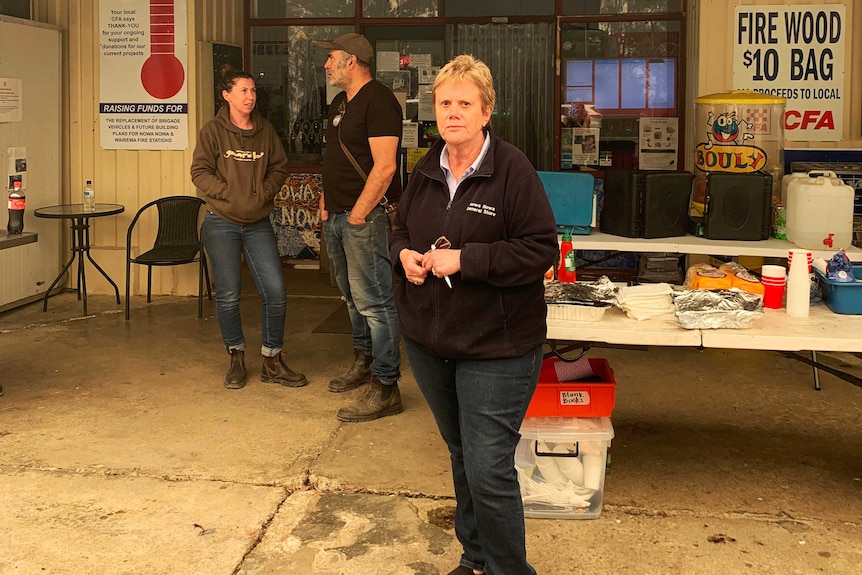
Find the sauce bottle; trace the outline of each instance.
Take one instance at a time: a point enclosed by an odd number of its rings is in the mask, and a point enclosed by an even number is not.
[[[560,262],[557,275],[558,282],[564,282],[571,283],[576,281],[575,252],[573,248],[571,234],[569,230],[565,230],[560,247]]]

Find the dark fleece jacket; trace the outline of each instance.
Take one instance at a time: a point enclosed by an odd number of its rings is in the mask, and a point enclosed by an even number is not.
[[[436,356],[453,359],[484,359],[518,357],[544,342],[546,335],[546,310],[543,279],[544,272],[552,265],[558,252],[555,219],[544,189],[535,169],[518,149],[491,133],[491,146],[478,169],[460,183],[451,204],[439,157],[445,142],[438,141],[416,166],[400,204],[390,245],[390,253],[397,274],[404,275],[399,256],[402,249],[409,248],[423,253],[443,234],[451,241],[453,249],[461,249],[461,272],[451,276],[452,290],[445,282],[430,275],[421,287],[402,280],[396,292],[402,335]]]
[[[191,167],[191,179],[207,203],[207,209],[226,220],[239,225],[252,224],[268,217],[274,206],[274,198],[285,182],[287,173],[287,159],[282,143],[272,125],[254,109],[251,116],[254,126],[251,135],[245,136],[240,129],[230,121],[228,106],[223,105],[216,116],[201,128]]]

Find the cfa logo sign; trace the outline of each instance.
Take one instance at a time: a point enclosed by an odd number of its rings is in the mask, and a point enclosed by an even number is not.
[[[799,129],[804,130],[808,129],[819,130],[824,129],[835,130],[835,125],[832,110],[806,110],[802,111],[796,110],[787,110],[785,113],[785,129],[790,131]]]

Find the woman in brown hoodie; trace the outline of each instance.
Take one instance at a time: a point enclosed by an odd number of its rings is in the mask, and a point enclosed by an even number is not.
[[[274,207],[274,198],[285,181],[287,170],[287,159],[280,139],[272,126],[255,108],[257,96],[254,78],[247,72],[229,69],[221,71],[222,96],[227,104],[200,131],[191,168],[192,180],[207,203],[207,211],[201,231],[202,240],[212,268],[216,289],[216,310],[224,343],[231,358],[230,367],[224,379],[226,388],[237,389],[244,386],[246,375],[244,352],[246,345],[240,317],[241,263],[244,258],[253,277],[262,303],[262,381],[292,387],[307,385],[307,377],[291,370],[283,360],[283,342],[286,302],[284,281],[275,236],[268,216]]]

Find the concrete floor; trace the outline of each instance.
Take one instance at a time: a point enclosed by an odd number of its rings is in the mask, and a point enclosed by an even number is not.
[[[361,392],[331,394],[325,386],[350,358],[350,336],[311,332],[339,306],[338,294],[318,271],[286,270],[289,293],[287,328],[288,364],[308,375],[311,385],[297,390],[268,385],[251,376],[245,389],[229,392],[221,383],[228,361],[221,345],[212,302],[205,302],[205,318],[197,320],[195,299],[160,296],[150,305],[135,297],[130,323],[109,296],[91,296],[87,318],[71,292],[52,297],[46,314],[38,302],[0,315],[0,378],[6,391],[0,402],[0,574],[401,575],[444,575],[457,565],[460,550],[451,527],[453,503],[448,456],[407,366],[402,384],[405,413],[366,424],[340,424],[335,410]],[[664,574],[857,574],[862,557],[862,390],[830,375],[822,375],[823,391],[813,391],[810,368],[776,353],[662,348],[643,350],[593,348],[590,357],[607,357],[617,376],[612,467],[607,471],[603,513],[597,520],[527,520],[528,556],[540,574]],[[260,345],[258,301],[250,288],[242,306],[250,350]],[[261,362],[250,352],[249,371],[255,376]]]

